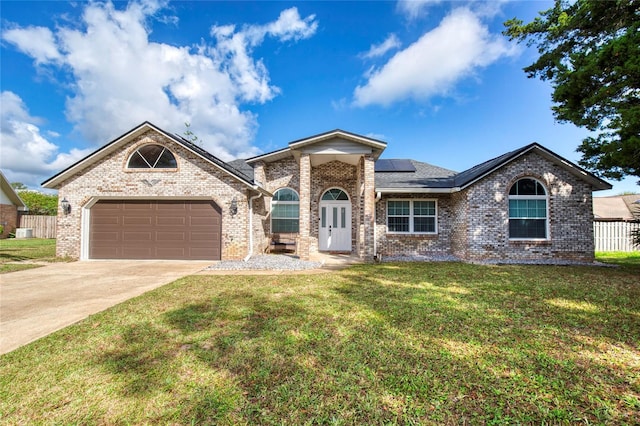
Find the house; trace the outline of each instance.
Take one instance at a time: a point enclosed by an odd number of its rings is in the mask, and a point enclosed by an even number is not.
[[[594,219],[597,221],[640,221],[640,194],[623,195],[604,197],[594,197],[593,204]]]
[[[0,224],[2,227],[2,232],[0,232],[0,238],[6,238],[11,233],[15,232],[18,222],[18,211],[28,211],[27,207],[9,183],[4,174],[0,170]]]
[[[538,144],[531,144],[458,173],[411,159],[381,159],[386,142],[340,130],[336,130],[290,142],[285,148],[248,159],[224,162],[185,139],[144,122],[43,183],[46,188],[59,189],[59,199],[67,202],[58,217],[57,255],[85,259],[124,258],[147,259],[242,259],[277,246],[282,239],[304,260],[316,252],[347,252],[369,261],[376,257],[452,255],[468,261],[499,261],[594,260],[592,192],[612,187],[607,183]]]

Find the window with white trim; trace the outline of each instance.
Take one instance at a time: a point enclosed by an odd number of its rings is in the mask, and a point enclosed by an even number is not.
[[[297,192],[289,188],[281,188],[274,193],[271,203],[271,233],[295,233],[299,232],[299,197]]]
[[[436,200],[387,200],[387,229],[389,233],[433,234],[437,233],[437,204]]]
[[[130,157],[127,163],[127,168],[132,169],[173,169],[177,168],[177,163],[174,155],[167,149],[161,145],[151,144],[147,144],[136,150]]]
[[[512,185],[509,192],[509,239],[548,239],[548,197],[547,192],[542,184],[537,180],[530,178],[522,178]]]

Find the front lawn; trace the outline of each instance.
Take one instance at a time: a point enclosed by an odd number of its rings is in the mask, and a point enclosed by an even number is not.
[[[38,239],[32,238],[30,239],[0,239],[0,273],[5,273],[42,266],[42,263],[51,262],[61,260],[56,258],[56,239]]]
[[[331,274],[256,276],[190,276],[122,304],[0,358],[0,421],[9,424],[366,424],[559,424],[634,424],[640,417],[640,268],[517,266],[484,266],[455,263],[400,263],[359,266]]]
[[[615,264],[622,266],[633,266],[640,267],[640,251],[635,251],[633,252],[596,252],[595,255],[597,261]]]

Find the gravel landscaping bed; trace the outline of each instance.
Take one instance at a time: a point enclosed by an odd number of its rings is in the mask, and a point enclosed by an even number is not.
[[[206,270],[290,270],[294,271],[301,270],[316,269],[321,267],[322,263],[318,262],[304,261],[295,256],[287,255],[257,255],[252,257],[246,262],[241,260],[235,261],[220,261],[206,268]]]

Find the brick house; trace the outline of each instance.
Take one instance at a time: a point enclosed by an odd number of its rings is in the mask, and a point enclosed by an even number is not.
[[[25,204],[12,187],[2,172],[0,170],[0,225],[2,225],[2,232],[0,232],[0,238],[6,238],[11,233],[15,232],[18,224],[18,211],[26,211],[28,210]]]
[[[304,259],[316,252],[347,252],[371,261],[376,256],[416,256],[452,255],[468,261],[499,260],[531,261],[560,260],[593,261],[594,252],[592,222],[592,191],[612,188],[609,184],[538,144],[531,144],[458,173],[411,159],[380,159],[387,143],[340,130],[336,130],[289,143],[286,148],[247,159],[224,162],[189,141],[144,122],[43,183],[46,188],[58,189],[61,203],[58,219],[57,255],[85,259],[116,258],[163,259],[242,259],[285,243]]]

